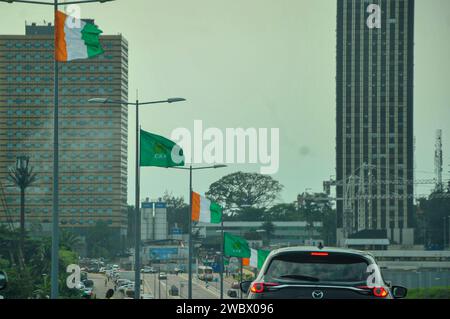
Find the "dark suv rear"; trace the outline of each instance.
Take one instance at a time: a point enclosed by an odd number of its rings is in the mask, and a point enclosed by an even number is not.
[[[407,288],[399,287],[392,287],[383,280],[379,268],[371,254],[364,252],[346,249],[306,247],[294,247],[276,250],[269,255],[256,279],[252,282],[242,282],[241,289],[247,293],[250,299],[374,299],[387,299],[402,298],[406,296]]]

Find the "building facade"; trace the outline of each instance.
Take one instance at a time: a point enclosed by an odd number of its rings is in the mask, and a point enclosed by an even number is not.
[[[337,239],[340,246],[353,233],[368,229],[386,229],[388,237],[392,243],[412,245],[414,240],[413,223],[413,99],[414,43],[414,0],[337,0],[337,58],[336,91],[337,130],[336,139],[336,173],[338,226]]]
[[[274,228],[272,233],[268,238],[263,228],[265,223],[261,221],[223,221],[223,227],[224,231],[241,237],[246,238],[250,241],[260,241],[267,240],[272,245],[290,246],[301,245],[310,245],[314,242],[319,242],[322,238],[322,222],[313,222],[312,227],[309,227],[307,222],[303,221],[276,221],[272,222]],[[220,242],[221,234],[221,224],[200,223],[197,224],[200,237],[211,243]]]
[[[143,241],[154,240],[167,240],[168,238],[167,204],[164,202],[151,202],[147,200],[142,203],[141,214],[141,240]]]
[[[122,35],[105,35],[100,38],[105,54],[92,59],[59,64],[59,123],[60,219],[61,227],[70,228],[81,231],[101,221],[126,233],[127,221],[127,145],[128,111],[126,106],[89,104],[88,99],[95,97],[110,98],[114,100],[128,100],[128,43]],[[19,191],[6,179],[9,168],[15,166],[17,156],[25,155],[30,157],[30,163],[37,175],[37,182],[26,191],[26,228],[31,229],[36,227],[45,232],[50,229],[52,214],[53,171],[54,43],[53,37],[54,31],[53,25],[27,25],[25,35],[0,35],[0,179],[3,185],[5,206],[0,212],[0,222],[19,223],[20,201]]]

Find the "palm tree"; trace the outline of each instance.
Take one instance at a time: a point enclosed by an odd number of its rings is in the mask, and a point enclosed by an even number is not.
[[[64,229],[61,233],[60,245],[69,249],[73,251],[81,245],[81,238],[77,235],[72,232],[65,230]]]
[[[29,156],[21,156],[17,158],[16,163],[16,167],[10,168],[9,171],[9,180],[15,184],[20,190],[21,207],[20,212],[20,227],[21,237],[20,242],[21,248],[23,251],[23,246],[25,235],[25,190],[30,186],[36,181],[36,173],[33,172],[33,168],[29,166]]]

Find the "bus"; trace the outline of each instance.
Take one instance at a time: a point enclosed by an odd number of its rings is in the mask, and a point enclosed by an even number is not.
[[[213,271],[212,267],[206,266],[198,266],[197,272],[197,276],[199,280],[206,281],[212,281],[213,279]]]

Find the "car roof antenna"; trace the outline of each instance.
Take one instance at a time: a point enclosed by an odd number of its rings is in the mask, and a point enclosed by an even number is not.
[[[319,242],[318,247],[318,249],[323,249],[324,247],[322,243],[323,242]]]

